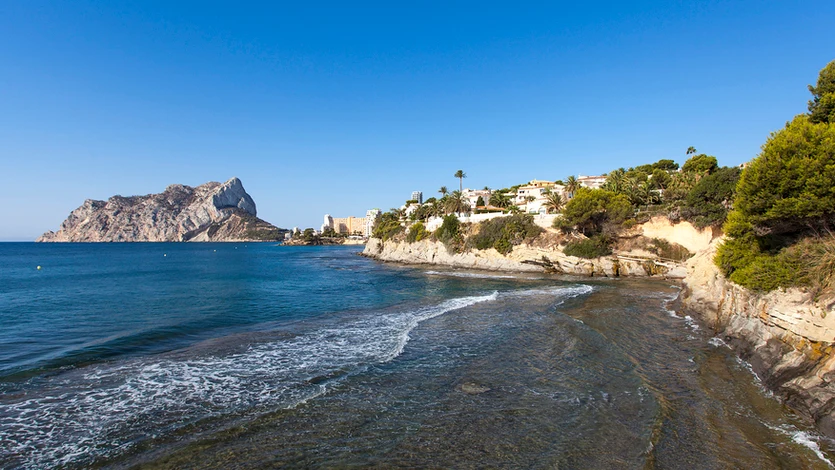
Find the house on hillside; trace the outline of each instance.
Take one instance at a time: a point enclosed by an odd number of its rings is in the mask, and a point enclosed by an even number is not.
[[[606,175],[594,176],[588,176],[578,175],[577,180],[580,186],[592,189],[600,189],[606,180]]]
[[[547,202],[546,195],[550,192],[555,192],[564,196],[564,186],[559,185],[552,181],[538,180],[532,180],[527,184],[519,187],[513,200],[514,204],[520,208],[523,212],[531,214],[543,214],[547,212],[546,206]]]

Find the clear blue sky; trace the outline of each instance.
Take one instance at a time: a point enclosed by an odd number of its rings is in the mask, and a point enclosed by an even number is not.
[[[399,2],[344,6],[355,2],[158,2],[9,0],[0,3],[0,158],[2,175],[0,240],[29,240],[57,226],[83,199],[159,192],[172,182],[193,185],[239,176],[257,203],[260,217],[282,227],[319,227],[324,212],[336,216],[363,215],[367,208],[400,206],[415,189],[434,196],[441,185],[457,188],[456,169],[466,171],[465,187],[503,187],[535,179],[559,179],[571,174],[595,174],[671,157],[682,163],[688,145],[717,157],[722,165],[735,165],[755,157],[768,134],[805,109],[809,94],[805,86],[814,82],[820,69],[835,57],[835,1],[668,2],[416,3],[409,7],[392,7]]]

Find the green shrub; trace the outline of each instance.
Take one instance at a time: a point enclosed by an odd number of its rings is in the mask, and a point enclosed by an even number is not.
[[[563,250],[566,255],[589,259],[591,259],[612,254],[610,246],[610,239],[603,235],[597,235],[590,238],[569,242]]]
[[[681,216],[685,219],[690,221],[699,228],[722,225],[727,215],[728,210],[734,198],[735,188],[740,177],[741,169],[734,167],[724,167],[711,174],[700,179],[685,197],[685,203],[681,207]]]
[[[525,214],[515,214],[510,216],[491,219],[480,223],[478,233],[470,238],[468,244],[472,247],[483,250],[493,248],[503,254],[509,253],[514,245],[518,245],[527,239],[535,238],[544,230],[535,224],[531,215]]]
[[[406,238],[407,242],[412,243],[428,238],[431,235],[429,231],[427,231],[423,223],[417,222],[411,226],[408,233]]]
[[[730,279],[734,282],[756,291],[770,291],[780,287],[784,288],[797,285],[801,275],[801,267],[800,260],[795,258],[788,252],[784,252],[777,255],[761,254],[756,256],[746,263],[744,267],[736,270],[731,274]]]
[[[661,258],[663,258],[678,261],[683,261],[689,259],[692,255],[692,253],[684,247],[678,244],[669,242],[662,239],[654,238],[652,240],[652,244],[647,248]]]
[[[555,219],[554,226],[563,230],[576,229],[588,235],[598,234],[608,227],[618,226],[633,215],[633,207],[626,196],[602,189],[579,188],[575,193],[574,197],[568,202],[563,210],[563,217]]]
[[[372,232],[373,237],[382,239],[384,241],[388,240],[398,234],[403,232],[404,228],[401,224],[398,215],[392,212],[387,212],[382,214],[380,218],[376,223]]]
[[[458,219],[455,215],[448,215],[443,218],[441,226],[436,230],[434,234],[436,238],[445,244],[448,244],[456,239],[460,233],[460,223]]]

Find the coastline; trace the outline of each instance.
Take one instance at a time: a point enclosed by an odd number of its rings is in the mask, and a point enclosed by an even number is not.
[[[713,262],[716,249],[723,239],[703,232],[694,237],[692,230],[668,230],[672,223],[653,220],[649,231],[672,242],[696,248],[692,257],[680,265],[654,259],[643,259],[623,253],[588,260],[565,255],[559,248],[545,249],[522,244],[514,247],[508,255],[502,255],[494,249],[449,253],[443,243],[427,240],[411,243],[371,238],[361,255],[378,261],[412,265],[433,265],[486,271],[559,273],[589,277],[644,277],[664,279],[682,285],[682,290],[676,301],[682,310],[699,318],[742,359],[749,363],[762,384],[785,404],[813,423],[822,434],[835,438],[835,311],[831,305],[821,305],[810,294],[799,289],[791,289],[763,294],[752,292],[725,279]]]

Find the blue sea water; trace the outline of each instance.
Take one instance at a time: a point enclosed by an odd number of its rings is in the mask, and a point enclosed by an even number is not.
[[[574,278],[540,274],[489,273],[383,264],[356,255],[362,247],[287,247],[266,243],[33,244],[0,243],[0,468],[90,467],[210,468],[313,467],[526,467],[603,468],[608,467],[725,468],[729,466],[803,468],[829,466],[833,445],[764,391],[747,367],[705,329],[671,309],[678,288],[659,281]]]

